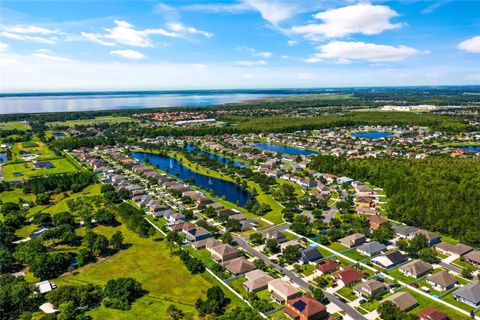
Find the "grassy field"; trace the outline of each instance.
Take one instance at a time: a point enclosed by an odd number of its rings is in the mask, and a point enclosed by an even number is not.
[[[23,131],[27,130],[31,128],[30,125],[24,122],[20,121],[13,121],[11,122],[6,122],[0,123],[0,130],[19,130]]]
[[[29,201],[35,201],[36,198],[34,194],[27,194],[23,193],[23,190],[18,188],[10,191],[5,191],[0,193],[0,200],[3,202],[12,202],[19,203],[19,199],[23,199]]]
[[[80,197],[91,196],[100,194],[101,184],[95,184],[87,187],[81,191],[76,193],[72,193],[67,196],[69,197],[63,197],[63,193],[52,196],[52,202],[55,203],[42,211],[53,215],[54,214],[65,211],[69,211],[67,201],[75,198]]]
[[[37,139],[29,141],[23,142],[19,142],[14,144],[12,149],[13,157],[13,161],[23,161],[23,158],[21,157],[22,153],[38,154],[39,156],[34,160],[43,160],[47,159],[58,158],[53,151],[48,148],[44,143]]]
[[[77,171],[77,169],[71,162],[66,159],[55,159],[49,160],[54,166],[54,168],[48,169],[35,169],[32,162],[13,163],[3,166],[3,177],[7,180],[16,180],[26,178],[45,175],[54,174],[68,173]],[[19,176],[14,176],[15,172],[19,172],[23,175]]]
[[[87,119],[73,120],[58,122],[52,122],[47,124],[51,127],[62,126],[66,126],[73,127],[77,125],[90,125],[98,123],[109,123],[113,124],[114,123],[133,122],[137,122],[138,120],[128,117],[106,116],[101,116],[93,119]]]
[[[75,274],[64,275],[54,280],[57,285],[93,283],[103,285],[110,279],[121,277],[131,277],[142,283],[143,288],[148,290],[148,294],[141,298],[132,305],[132,309],[128,311],[121,311],[100,307],[87,313],[95,319],[143,319],[166,318],[166,310],[170,304],[174,304],[186,313],[186,319],[193,319],[196,314],[194,304],[198,298],[204,298],[207,289],[217,284],[215,279],[206,273],[199,275],[191,275],[181,262],[178,257],[171,257],[165,242],[161,241],[154,241],[150,238],[140,238],[121,225],[117,227],[95,227],[96,232],[110,237],[116,230],[120,230],[124,234],[125,242],[129,244],[129,248],[96,263],[88,265],[76,270]],[[232,300],[230,307],[243,303],[225,290],[226,295]]]

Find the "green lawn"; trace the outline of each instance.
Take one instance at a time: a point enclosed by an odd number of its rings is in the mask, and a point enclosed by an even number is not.
[[[131,244],[129,248],[96,263],[77,269],[75,275],[71,274],[62,276],[52,281],[58,285],[92,283],[103,285],[110,279],[121,277],[132,277],[142,283],[143,288],[149,293],[134,303],[131,310],[125,311],[114,310],[101,307],[87,313],[95,319],[142,319],[163,318],[166,310],[170,304],[174,304],[185,312],[187,319],[192,319],[196,314],[194,305],[197,299],[205,297],[206,290],[214,285],[220,285],[214,278],[207,273],[196,275],[190,274],[178,257],[170,255],[165,242],[161,241],[156,242],[149,238],[140,238],[121,225],[117,227],[96,227],[94,231],[109,237],[117,230],[121,230],[125,238],[125,243]],[[232,300],[230,307],[243,303],[224,287],[225,295]]]
[[[434,307],[434,308],[447,314],[452,319],[458,320],[467,319],[471,318],[458,312],[434,300],[420,294],[412,290],[406,289],[406,291],[410,292],[420,305],[408,313],[417,314],[421,310],[428,306]]]
[[[442,298],[442,300],[447,302],[460,308],[469,312],[474,309],[473,308],[473,307],[458,301],[454,299],[453,293],[451,293],[446,296]]]
[[[13,157],[14,157],[13,161],[23,161],[22,154],[23,153],[36,154],[40,155],[34,160],[43,160],[47,159],[58,158],[53,151],[48,148],[43,142],[38,139],[34,139],[29,141],[15,143],[12,148]]]
[[[55,160],[48,160],[53,164],[54,168],[48,169],[35,169],[32,162],[24,162],[20,163],[8,164],[3,167],[3,175],[6,180],[16,180],[38,176],[53,174],[58,174],[65,173],[74,172],[78,170],[71,162],[66,159],[53,159]],[[14,173],[19,171],[23,176],[15,176]]]
[[[14,129],[18,130],[23,131],[27,130],[31,128],[30,125],[24,122],[20,121],[12,121],[10,122],[6,122],[0,123],[0,130],[14,130]]]
[[[247,279],[243,276],[228,282],[227,284],[231,287],[236,291],[242,295],[242,296],[247,297],[247,292],[243,286],[243,283],[247,281]]]
[[[361,261],[366,259],[370,257],[369,256],[361,255],[358,251],[354,249],[355,250],[353,250],[343,253],[344,255],[357,261]]]
[[[5,191],[0,193],[0,200],[3,202],[12,202],[19,203],[19,199],[23,199],[29,201],[35,201],[36,197],[34,194],[27,194],[23,193],[23,189],[17,188],[9,191]]]
[[[84,197],[96,195],[100,194],[102,184],[95,184],[86,187],[81,191],[76,193],[72,193],[67,196],[69,197],[64,198],[63,193],[55,195],[52,199],[53,204],[47,208],[42,211],[53,215],[57,213],[65,211],[69,211],[67,201],[79,197]]]
[[[450,264],[454,265],[459,266],[457,267],[473,270],[477,269],[473,265],[466,261],[462,261],[462,258],[459,258],[455,260]]]
[[[346,246],[342,244],[337,242],[334,242],[327,246],[329,247],[329,248],[334,250],[338,252],[344,251],[345,250],[349,248],[347,247]]]
[[[358,298],[353,291],[353,289],[349,287],[344,287],[340,289],[335,292],[337,293],[349,301],[353,301],[357,299]]]
[[[412,277],[405,276],[404,274],[400,272],[398,268],[388,273],[388,274],[394,278],[398,280],[406,283],[409,284],[416,280],[416,278]]]
[[[211,259],[211,255],[209,251],[206,249],[197,250],[190,246],[184,248],[187,251],[193,256],[197,258],[203,262],[209,268],[215,264],[215,261]]]
[[[87,119],[73,120],[57,122],[51,122],[47,124],[51,127],[60,126],[66,126],[73,127],[77,125],[90,125],[98,123],[108,123],[115,124],[113,123],[133,122],[137,122],[138,120],[129,117],[107,116],[100,116],[93,119]]]

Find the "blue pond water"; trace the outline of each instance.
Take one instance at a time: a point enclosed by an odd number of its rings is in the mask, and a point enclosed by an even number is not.
[[[303,155],[307,156],[317,154],[319,153],[311,150],[310,150],[295,148],[295,147],[279,145],[262,142],[258,143],[255,143],[255,147],[265,150],[292,155]]]
[[[228,165],[232,160],[235,167],[248,167],[248,164],[235,160],[230,159],[230,158],[219,155],[214,154],[201,150],[200,151],[196,146],[192,145],[187,145],[186,148],[187,151],[190,152],[194,150],[199,150],[200,154],[208,155],[210,159],[216,160],[220,163],[224,165]]]
[[[387,137],[394,135],[394,133],[381,131],[370,131],[366,132],[361,132],[353,133],[352,136],[354,137],[358,137],[372,139],[379,139]]]
[[[463,148],[470,151],[480,152],[480,146],[466,146],[464,147]]]
[[[54,138],[59,139],[65,139],[66,137],[67,136],[63,133],[59,132],[59,133],[57,132],[55,133],[53,133]]]
[[[185,181],[194,178],[194,185],[204,189],[212,189],[218,197],[224,197],[227,201],[244,206],[253,197],[250,193],[234,183],[215,178],[210,177],[192,171],[183,165],[176,159],[169,157],[147,153],[133,152],[131,156],[140,161],[144,162],[146,158],[149,158],[152,165],[154,166],[158,165],[159,169],[166,171],[170,174],[177,176],[180,180]]]

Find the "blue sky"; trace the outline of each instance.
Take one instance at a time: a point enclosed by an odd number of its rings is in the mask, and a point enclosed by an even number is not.
[[[313,0],[163,1],[7,1],[0,3],[0,90],[4,92],[32,91],[240,88],[372,86],[397,85],[480,84],[480,1],[439,0],[435,1],[408,0],[396,1]]]

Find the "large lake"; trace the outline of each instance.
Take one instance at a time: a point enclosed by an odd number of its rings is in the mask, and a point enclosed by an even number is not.
[[[205,91],[197,91],[193,92],[157,93],[159,94],[145,93],[87,94],[73,94],[31,95],[27,94],[23,95],[0,95],[0,114],[60,112],[81,111],[108,110],[128,109],[157,108],[184,106],[205,106],[249,100],[261,99],[266,97],[283,96],[288,94],[263,92],[258,93],[244,92],[226,92],[228,93]]]
[[[258,143],[255,143],[255,147],[265,150],[292,155],[305,155],[307,156],[317,154],[319,153],[311,150],[297,148],[289,146],[279,145],[262,142]]]
[[[211,177],[194,172],[181,164],[181,162],[173,158],[154,154],[137,152],[133,152],[131,156],[136,159],[143,162],[148,158],[153,166],[158,166],[161,170],[166,171],[170,174],[175,176],[184,182],[194,177],[194,185],[206,190],[212,189],[217,197],[225,197],[226,200],[230,202],[244,207],[252,197],[250,193],[234,183]]]
[[[237,160],[233,160],[230,158],[219,155],[218,155],[204,151],[193,145],[187,145],[185,149],[189,152],[197,150],[200,154],[207,155],[210,159],[215,160],[224,165],[228,165],[231,161],[232,162],[234,167],[241,167],[246,168],[250,166],[248,164]]]

